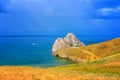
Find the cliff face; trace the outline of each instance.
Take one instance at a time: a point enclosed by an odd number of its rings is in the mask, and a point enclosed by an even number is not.
[[[69,33],[65,36],[67,37],[55,39],[57,40],[55,42],[52,49],[53,53],[58,50],[65,49],[66,48],[75,47],[84,46],[84,43],[80,42],[77,38],[73,33]]]

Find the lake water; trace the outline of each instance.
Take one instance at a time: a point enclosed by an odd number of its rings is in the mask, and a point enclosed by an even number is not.
[[[9,65],[12,66],[32,66],[49,67],[51,66],[62,65],[74,63],[68,60],[55,57],[52,54],[52,50],[51,52],[52,46],[54,42],[57,37],[0,37],[0,64],[1,66],[5,66]],[[112,39],[111,37],[79,37],[80,40],[86,44],[91,44],[100,42]]]

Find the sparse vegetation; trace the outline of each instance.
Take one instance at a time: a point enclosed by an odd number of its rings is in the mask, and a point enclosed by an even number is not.
[[[70,43],[70,47],[74,46],[72,45],[74,44]]]

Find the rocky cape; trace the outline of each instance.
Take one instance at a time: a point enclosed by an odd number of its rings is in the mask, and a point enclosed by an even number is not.
[[[53,54],[56,56],[67,59],[71,60],[75,62],[84,62],[98,60],[107,56],[118,53],[120,52],[120,38],[116,38],[112,40],[107,41],[96,44],[95,44],[84,46],[84,44],[77,39],[72,33],[69,33],[66,37],[62,39],[62,38],[57,39],[54,44],[53,47]],[[72,47],[71,45],[72,42]]]
[[[59,38],[55,40],[52,50],[54,55],[57,56],[58,54],[57,55],[56,51],[64,49],[74,47],[72,48],[77,47],[84,46],[85,44],[78,39],[73,33],[69,33],[65,36],[67,37],[61,38]]]
[[[59,38],[55,40],[54,44],[52,49],[53,53],[57,51],[58,50],[65,49],[66,48],[75,47],[84,46],[84,43],[79,40],[73,33],[69,33],[65,36],[67,37],[61,38]]]

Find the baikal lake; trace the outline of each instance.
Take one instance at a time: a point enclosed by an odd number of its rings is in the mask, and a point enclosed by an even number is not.
[[[0,66],[29,66],[46,67],[56,66],[70,64],[74,63],[68,60],[64,59],[63,59],[56,57],[55,58],[52,54],[52,46],[57,37],[0,37]],[[87,45],[90,44],[92,44],[108,40],[112,39],[112,37],[85,37],[81,36],[83,37],[78,37],[79,39]]]

